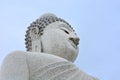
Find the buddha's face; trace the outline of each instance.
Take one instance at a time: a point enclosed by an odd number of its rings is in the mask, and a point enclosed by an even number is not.
[[[44,29],[43,34],[41,37],[43,52],[59,56],[68,60],[72,62],[75,60],[78,54],[78,49],[79,39],[76,35],[74,31],[66,24],[62,22],[55,22],[50,24]]]

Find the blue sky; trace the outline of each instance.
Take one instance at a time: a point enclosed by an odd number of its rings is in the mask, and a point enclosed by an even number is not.
[[[97,77],[101,80],[120,80],[119,76],[120,74],[120,62],[119,64],[120,58],[120,1],[118,0],[50,0],[21,0],[0,0],[0,64],[5,56],[11,52],[17,50],[21,50],[25,51],[24,38],[25,32],[30,23],[36,19],[41,15],[44,13],[49,12],[53,13],[69,22],[74,28],[81,40],[80,43],[80,49],[79,54],[75,62],[75,63],[79,68],[87,73]]]

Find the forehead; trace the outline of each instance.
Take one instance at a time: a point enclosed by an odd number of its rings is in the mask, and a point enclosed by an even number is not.
[[[57,21],[52,23],[48,25],[47,25],[45,29],[55,29],[58,28],[56,29],[66,28],[68,30],[73,31],[73,30],[70,26],[63,22]]]

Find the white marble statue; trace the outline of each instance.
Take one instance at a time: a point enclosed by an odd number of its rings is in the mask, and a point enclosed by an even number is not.
[[[78,54],[78,49],[79,39],[76,34],[75,32],[72,28],[67,22],[62,19],[55,16],[54,14],[49,13],[43,15],[38,19],[31,24],[26,32],[26,40],[25,38],[26,44],[27,52],[20,51],[16,51],[11,53],[8,55],[7,55],[2,64],[1,69],[0,76],[0,80],[97,80],[97,79],[85,73],[77,68],[73,63]]]

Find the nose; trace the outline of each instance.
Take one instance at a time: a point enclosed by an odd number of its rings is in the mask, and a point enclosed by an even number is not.
[[[76,46],[79,44],[79,38],[77,37],[78,38],[70,37],[69,40],[73,41]]]

